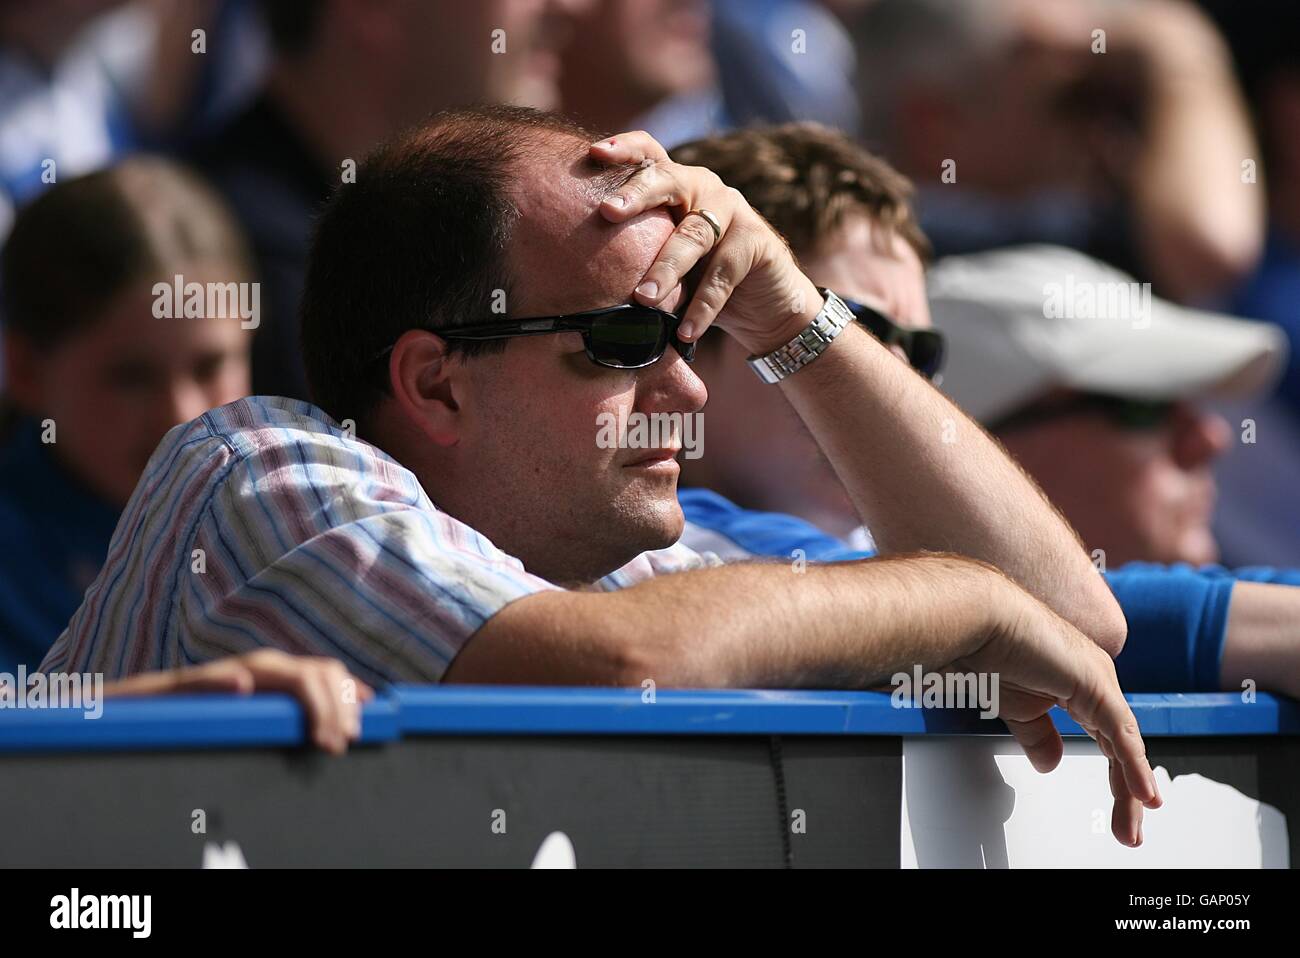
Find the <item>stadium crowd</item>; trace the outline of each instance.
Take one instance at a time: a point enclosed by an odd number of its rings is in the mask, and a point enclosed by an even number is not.
[[[0,460],[0,668],[103,673],[115,694],[282,688],[304,699],[320,746],[341,751],[372,688],[392,681],[872,689],[914,666],[1001,675],[1001,717],[1039,770],[1052,769],[1063,749],[1047,711],[1064,707],[1112,759],[1116,839],[1141,844],[1141,810],[1161,803],[1124,691],[1272,690],[1300,698],[1300,513],[1292,504],[1300,460],[1300,202],[1300,15],[1203,0],[492,0],[471,4],[393,0],[56,0],[38,5],[0,2],[0,297],[4,365]],[[598,441],[601,420],[699,421],[700,457],[680,457],[681,442]]]

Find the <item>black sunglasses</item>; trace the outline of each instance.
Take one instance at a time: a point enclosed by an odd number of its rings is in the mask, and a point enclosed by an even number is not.
[[[591,362],[599,366],[616,369],[637,369],[649,366],[660,360],[670,342],[687,363],[693,361],[697,344],[682,342],[676,335],[681,320],[676,314],[633,302],[571,314],[511,320],[430,330],[444,339],[456,341],[484,341],[563,332],[578,332],[582,334],[586,355]]]
[[[945,353],[945,339],[940,331],[932,329],[912,329],[901,326],[884,314],[865,304],[849,299],[843,299],[845,304],[858,322],[867,329],[886,347],[898,346],[904,352],[911,367],[926,378],[931,380],[942,369]]]
[[[990,432],[999,433],[1081,414],[1100,414],[1115,426],[1127,431],[1144,431],[1159,428],[1167,421],[1175,405],[1174,401],[1136,399],[1093,393],[1081,392],[1058,400],[1040,402],[1005,416],[988,426]]]

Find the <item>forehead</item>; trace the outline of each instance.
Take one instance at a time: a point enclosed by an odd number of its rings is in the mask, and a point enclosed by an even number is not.
[[[153,311],[156,297],[149,282],[145,280],[119,293],[103,307],[98,319],[69,341],[69,346],[90,358],[107,361],[126,355],[137,358],[152,358],[167,363],[186,364],[194,352],[226,351],[247,352],[251,347],[252,331],[242,327],[240,316],[197,318],[168,318],[155,316]],[[197,269],[191,274],[197,278],[208,275]]]
[[[598,211],[601,200],[634,170],[625,167],[617,174],[601,176],[601,169],[585,158],[586,144],[570,138],[554,138],[518,165],[513,199],[520,215],[514,228],[508,255],[512,284],[509,312],[512,316],[541,315],[579,311],[626,302],[674,227],[672,217],[663,209],[646,212],[620,225],[607,222]]]

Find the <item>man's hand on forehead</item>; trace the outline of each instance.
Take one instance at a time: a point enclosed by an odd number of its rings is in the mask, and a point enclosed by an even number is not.
[[[652,209],[675,209],[677,224],[635,290],[635,298],[642,303],[662,307],[667,297],[699,267],[699,282],[683,315],[680,338],[695,341],[715,320],[752,352],[765,353],[789,341],[816,317],[823,300],[810,280],[801,272],[783,239],[748,205],[743,196],[706,169],[675,164],[660,143],[641,131],[616,135],[591,146],[589,155],[599,163],[635,167],[632,177],[599,204],[602,217],[619,224]]]
[[[582,162],[584,177],[594,201],[600,203],[622,190],[631,179],[648,166],[653,165],[654,161],[648,159],[641,163],[623,162],[611,164],[600,163],[594,157],[584,156]]]

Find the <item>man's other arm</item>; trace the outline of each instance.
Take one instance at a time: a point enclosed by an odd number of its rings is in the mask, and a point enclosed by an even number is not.
[[[541,592],[508,604],[473,635],[443,676],[446,682],[640,686],[648,678],[661,687],[768,687],[873,688],[912,668],[998,674],[1000,716],[1038,771],[1048,771],[1059,762],[1064,745],[1047,712],[1058,703],[1088,731],[1117,766],[1110,779],[1115,800],[1112,829],[1118,841],[1132,845],[1140,841],[1141,806],[1158,807],[1160,801],[1134,716],[1123,698],[1110,658],[1070,624],[990,567],[960,557],[931,555],[810,566],[801,574],[784,565],[737,565],[666,575],[614,593]]]

